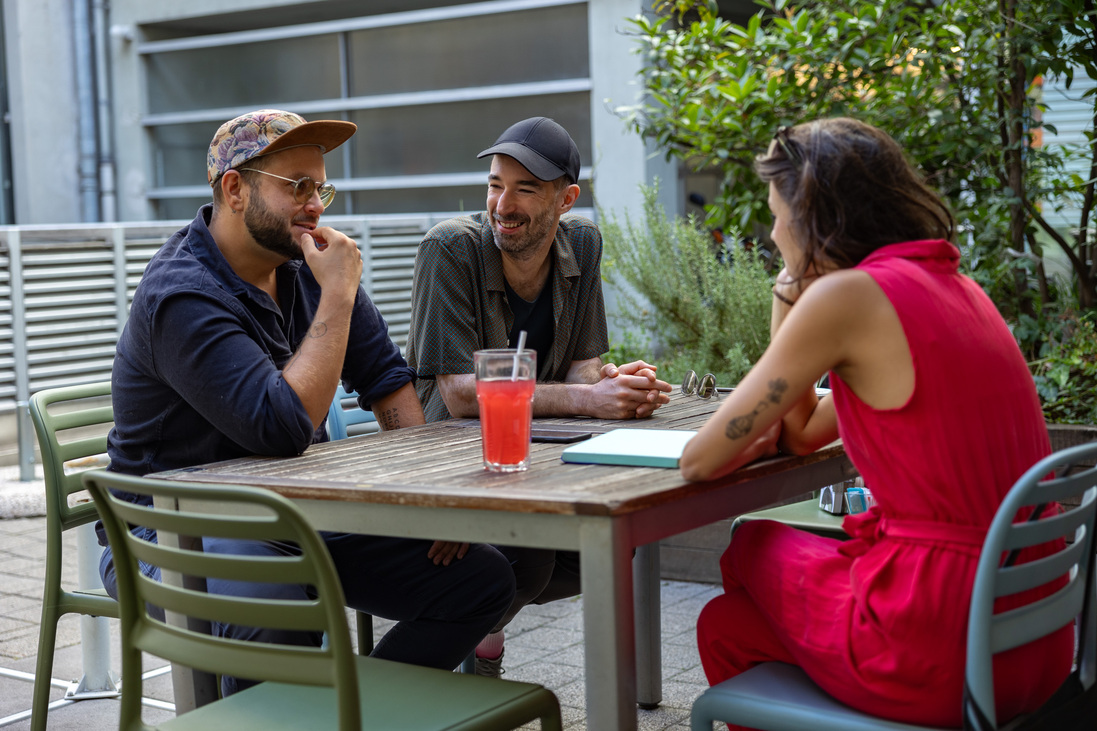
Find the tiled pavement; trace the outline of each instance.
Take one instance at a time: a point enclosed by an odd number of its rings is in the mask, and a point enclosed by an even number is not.
[[[32,683],[12,677],[12,673],[34,673],[44,564],[44,518],[0,519],[0,728],[22,731],[29,728],[29,718],[22,714],[30,708]],[[525,608],[507,629],[505,678],[541,683],[555,692],[561,703],[566,731],[586,730],[584,699],[582,600],[578,598]],[[663,704],[653,711],[638,710],[638,727],[643,731],[687,731],[690,703],[706,687],[695,644],[694,624],[702,605],[719,590],[711,585],[664,581],[662,585],[662,630]],[[49,714],[49,729],[89,731],[117,728],[117,700],[105,699],[60,704]],[[67,680],[77,679],[81,669],[80,618],[71,614],[60,621],[53,677]],[[170,704],[172,697],[169,676],[161,674],[144,682],[145,695]],[[75,538],[68,538],[66,584],[75,585]],[[110,619],[112,638],[112,667],[119,673],[116,621]],[[153,723],[170,715],[168,711],[146,707],[145,720]],[[149,657],[145,671],[164,666],[163,661]],[[53,700],[62,701],[65,689],[53,689]],[[376,621],[375,633],[381,635],[388,626]]]

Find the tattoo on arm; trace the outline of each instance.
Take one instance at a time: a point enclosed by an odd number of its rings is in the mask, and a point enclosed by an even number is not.
[[[320,338],[327,334],[327,327],[325,322],[314,322],[309,328],[306,334],[305,338]],[[291,355],[291,356],[282,368],[283,373],[291,369],[300,356],[300,348]]]
[[[788,388],[788,384],[784,379],[778,378],[769,382],[769,391],[766,395],[755,407],[753,411],[747,414],[734,417],[726,424],[725,435],[730,439],[739,439],[749,434],[757,416],[772,406],[779,404],[784,393]]]
[[[396,408],[389,408],[377,413],[376,417],[382,429],[386,431],[400,428],[399,410]]]

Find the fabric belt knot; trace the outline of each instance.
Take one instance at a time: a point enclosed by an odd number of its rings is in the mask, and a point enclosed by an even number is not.
[[[924,520],[896,519],[885,516],[877,505],[862,513],[846,516],[842,527],[852,538],[839,546],[839,552],[848,557],[855,558],[863,555],[884,537],[927,542],[957,548],[971,548],[976,554],[981,550],[986,534],[986,528],[977,526]]]

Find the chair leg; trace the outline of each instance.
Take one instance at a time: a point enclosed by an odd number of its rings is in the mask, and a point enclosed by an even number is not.
[[[475,651],[472,651],[462,662],[460,666],[460,672],[466,674],[475,674]]]
[[[51,686],[57,628],[59,616],[48,609],[49,604],[44,603],[39,635],[32,703],[31,731],[45,731],[47,724],[47,717]]]
[[[713,727],[715,720],[719,715],[718,710],[711,707],[714,702],[712,695],[706,692],[700,695],[694,702],[691,709],[690,724],[691,731],[713,731]]]
[[[374,647],[372,620],[372,615],[360,611],[356,611],[356,621],[358,652],[360,656],[369,656]]]
[[[545,696],[544,705],[545,706],[540,717],[541,731],[562,731],[562,723],[561,712],[559,702],[555,695],[547,689],[542,688],[542,692]]]

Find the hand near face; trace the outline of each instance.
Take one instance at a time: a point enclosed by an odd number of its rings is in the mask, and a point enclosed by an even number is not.
[[[330,227],[318,227],[310,233],[301,234],[300,244],[305,260],[322,290],[326,292],[330,290],[350,295],[352,301],[361,282],[363,264],[361,254],[354,240]]]

